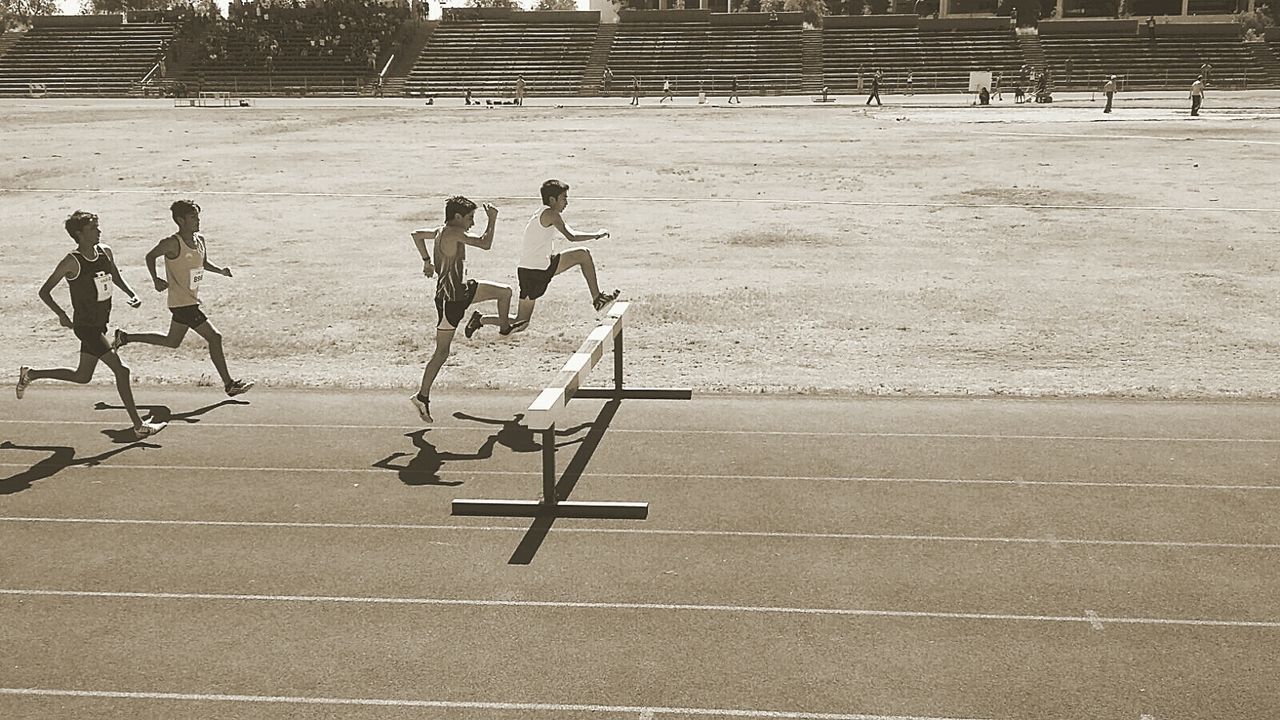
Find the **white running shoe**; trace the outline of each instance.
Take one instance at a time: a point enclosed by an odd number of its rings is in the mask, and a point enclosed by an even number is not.
[[[233,380],[231,383],[226,385],[224,389],[226,394],[230,397],[234,397],[250,390],[255,385],[254,381]]]
[[[417,411],[422,421],[426,423],[432,423],[433,421],[429,409],[429,401],[424,403],[424,402],[420,400],[416,392],[410,399],[413,405]]]
[[[166,427],[168,423],[158,422],[143,421],[141,424],[134,427],[135,438],[139,440],[158,433]]]
[[[31,381],[29,376],[30,370],[30,366],[21,366],[20,371],[19,378],[15,388],[16,392],[16,396],[19,400],[23,398],[26,388],[30,385]]]

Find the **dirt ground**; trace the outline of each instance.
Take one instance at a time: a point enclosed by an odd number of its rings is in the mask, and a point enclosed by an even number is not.
[[[208,276],[200,291],[208,315],[224,334],[232,373],[268,384],[414,388],[433,345],[432,281],[424,278],[408,233],[441,220],[445,197],[459,193],[501,208],[495,248],[468,256],[469,275],[512,284],[523,225],[538,208],[537,187],[551,176],[572,184],[568,222],[581,230],[610,229],[613,238],[589,243],[603,283],[637,304],[626,334],[628,378],[640,385],[686,385],[704,391],[1182,397],[1280,397],[1280,284],[1276,246],[1280,209],[1280,92],[1209,96],[1203,118],[1188,118],[1180,93],[1119,99],[1116,114],[1103,117],[1097,97],[1065,96],[1056,106],[972,108],[965,97],[920,96],[867,111],[859,97],[819,106],[802,99],[700,107],[686,97],[675,107],[627,108],[625,100],[530,104],[523,108],[460,107],[455,102],[262,100],[245,109],[172,108],[170,101],[12,101],[0,105],[4,153],[0,154],[0,372],[74,364],[78,343],[37,298],[38,287],[72,244],[60,224],[76,208],[99,213],[104,236],[145,305],[131,311],[118,293],[112,320],[129,331],[165,331],[169,313],[147,277],[143,255],[173,228],[168,203],[188,195],[200,203],[212,262],[231,266],[235,277]],[[564,274],[540,302],[529,332],[504,340],[488,327],[470,342],[459,335],[437,388],[529,389],[530,399],[586,337],[596,320],[581,277]],[[177,351],[134,345],[122,351],[139,383],[205,383],[216,379],[202,340],[194,335]]]

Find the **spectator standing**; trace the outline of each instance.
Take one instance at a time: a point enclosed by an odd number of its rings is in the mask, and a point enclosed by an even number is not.
[[[878,106],[882,105],[879,95],[881,73],[878,69],[872,76],[871,87],[866,103],[869,106],[871,102],[873,98]]]
[[[1111,113],[1112,111],[1113,98],[1116,91],[1116,75],[1111,75],[1104,85],[1104,92],[1106,99],[1106,105],[1103,112],[1106,113]]]
[[[518,106],[522,106],[526,91],[524,78],[523,78],[522,74],[517,76],[515,87],[515,104]]]
[[[906,80],[906,95],[910,96],[913,95],[913,81],[914,75],[913,71],[909,71]]]
[[[610,68],[606,65],[602,79],[602,87],[603,91],[602,93],[605,97],[609,97],[611,84],[614,76]]]
[[[1154,43],[1156,39],[1156,22],[1153,16],[1149,16],[1146,22],[1146,26],[1148,31],[1148,37],[1151,42]]]
[[[738,81],[738,76],[732,76],[730,94],[728,99],[728,103],[733,103],[742,104],[739,96]]]
[[[1200,68],[1200,78],[1205,86],[1211,83],[1210,72],[1214,66],[1205,61]]]
[[[639,106],[640,90],[640,83],[637,75],[633,75],[632,80],[632,97],[630,105],[635,106]]]
[[[1198,116],[1202,102],[1204,90],[1204,84],[1203,77],[1199,76],[1192,84],[1190,89],[1191,109],[1190,116]]]

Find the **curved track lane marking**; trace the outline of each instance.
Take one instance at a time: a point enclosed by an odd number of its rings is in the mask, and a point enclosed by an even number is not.
[[[484,702],[398,699],[343,698],[154,692],[94,691],[30,688],[0,688],[0,694],[24,696],[69,697],[102,699],[169,700],[205,702],[226,702],[398,707],[501,710],[535,712],[582,712],[616,714],[682,715],[790,720],[976,720],[963,718],[946,718],[927,716],[882,715],[706,708],[691,708],[544,703]]]
[[[679,611],[822,616],[1033,622],[1179,626],[1280,629],[1280,621],[1183,618],[1110,617],[1077,615],[1030,615],[1026,614],[890,610],[876,609],[718,605],[704,604],[548,601],[496,599],[473,599],[289,595],[60,590],[0,588],[0,595],[23,597],[53,597],[107,599],[200,600],[244,602],[324,603],[368,605],[400,605],[619,610]]]
[[[901,534],[836,533],[617,528],[563,528],[556,532],[599,534],[745,538],[859,540],[1050,545],[1054,550],[1066,545],[1133,547],[1271,550],[1280,550],[1280,543],[1241,543],[1186,541],[1162,541],[1007,537],[952,536]],[[126,519],[110,518],[0,517],[0,523],[123,525],[214,527],[434,531],[526,533],[528,526],[436,525],[431,524],[385,523],[300,522]]]

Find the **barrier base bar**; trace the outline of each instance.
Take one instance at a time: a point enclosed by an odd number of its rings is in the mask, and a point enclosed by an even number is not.
[[[687,388],[683,389],[677,388],[626,388],[620,389],[605,387],[591,387],[589,388],[579,388],[575,394],[575,398],[596,399],[653,399],[688,400],[692,398],[692,390]]]
[[[457,499],[452,502],[452,514],[456,516],[519,517],[536,517],[546,515],[558,517],[597,519],[646,519],[648,514],[648,502],[593,502],[561,501],[549,505],[541,501],[527,500],[495,500]]]

